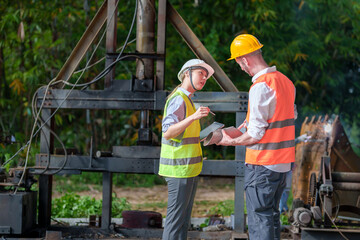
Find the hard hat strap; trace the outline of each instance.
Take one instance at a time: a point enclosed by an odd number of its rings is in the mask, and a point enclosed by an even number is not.
[[[192,86],[195,91],[198,91],[198,89],[196,89],[193,83],[192,78],[192,71],[193,67],[189,67],[189,72],[190,82]]]

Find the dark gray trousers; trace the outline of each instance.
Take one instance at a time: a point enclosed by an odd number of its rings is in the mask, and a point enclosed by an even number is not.
[[[198,177],[193,177],[191,178],[165,178],[168,185],[168,199],[167,214],[163,234],[163,240],[187,240],[187,235],[188,229],[190,225],[192,209],[198,181]]]
[[[269,240],[280,239],[280,222],[279,203],[281,196],[286,184],[286,173],[281,173],[272,171],[263,166],[247,164],[245,167],[245,181],[246,203],[248,219],[248,229],[250,240]]]

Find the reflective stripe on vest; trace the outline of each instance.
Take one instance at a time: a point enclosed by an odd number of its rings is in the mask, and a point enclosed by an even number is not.
[[[290,141],[286,141],[271,143],[260,143],[248,146],[247,147],[247,148],[255,150],[276,150],[286,148],[294,147],[295,145],[295,141],[293,140],[288,140]]]
[[[159,170],[159,175],[169,177],[185,178],[199,175],[202,169],[202,153],[199,136],[200,134],[200,125],[199,120],[196,120],[186,128],[186,130],[176,138],[170,139],[168,140],[162,137],[162,143]],[[186,108],[186,117],[192,115],[196,110],[190,99],[180,90],[178,90],[167,100],[164,111],[164,115],[165,117],[168,104],[172,98],[180,95],[184,100]]]
[[[257,79],[252,86],[258,83],[263,82],[269,87],[275,91],[276,95],[276,106],[274,114],[268,121],[269,124],[265,131],[265,134],[259,142],[251,146],[247,146],[246,153],[246,163],[258,165],[269,165],[294,162],[295,158],[295,136],[294,113],[294,104],[295,88],[292,82],[284,75],[277,71],[265,74]],[[246,120],[248,125],[250,117],[250,108],[249,106]]]
[[[162,144],[164,144],[172,146],[178,147],[182,145],[195,144],[200,142],[200,138],[198,137],[191,137],[189,138],[184,138],[179,142],[172,140],[173,139],[168,140],[164,138],[162,138]]]
[[[201,157],[197,157],[185,159],[170,159],[162,158],[162,160],[161,164],[168,165],[182,165],[193,164],[200,163],[202,161],[202,157],[200,156]]]
[[[294,119],[285,119],[287,120],[279,121],[271,122],[267,128],[268,129],[278,128],[282,128],[288,126],[294,126]]]

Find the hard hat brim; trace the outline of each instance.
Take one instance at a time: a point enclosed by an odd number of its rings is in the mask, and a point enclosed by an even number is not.
[[[208,64],[204,62],[200,63],[196,64],[190,66],[192,67],[202,67],[206,69],[208,73],[207,79],[209,79],[214,73],[215,72],[213,68]],[[188,68],[186,68],[184,69],[178,73],[178,79],[179,79],[181,83],[182,81],[181,77],[182,75]]]
[[[259,45],[258,46],[253,48],[249,48],[248,50],[243,52],[243,54],[239,54],[235,56],[231,56],[230,58],[225,61],[228,61],[234,59],[236,59],[238,57],[242,57],[252,53],[262,48],[264,45],[259,42]]]
[[[232,57],[228,59],[225,61],[229,61],[235,59],[237,57]]]

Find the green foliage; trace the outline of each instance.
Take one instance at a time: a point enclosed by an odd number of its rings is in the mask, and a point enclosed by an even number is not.
[[[88,217],[91,215],[101,215],[102,207],[102,200],[97,200],[88,196],[80,196],[74,193],[66,193],[65,195],[52,201],[52,217],[59,218],[73,218]],[[131,206],[130,205],[125,198],[117,198],[113,196],[112,203],[112,217],[120,218],[122,211],[126,210],[130,210]]]
[[[202,222],[199,227],[202,228],[207,227],[209,225],[210,219],[211,218],[206,218],[203,224]]]
[[[115,175],[114,174],[113,181],[116,186],[127,187],[150,187],[156,185],[162,185],[166,184],[164,178],[156,174],[130,174],[120,173]]]
[[[234,200],[224,200],[226,201],[217,202],[215,206],[212,207],[208,210],[207,215],[219,215],[223,217],[228,216],[232,216],[230,215],[234,213]],[[202,228],[205,227],[209,225],[210,217],[208,218],[206,218],[204,223],[200,224],[201,229]],[[196,203],[199,204],[208,204],[205,202],[201,203]]]
[[[219,202],[216,206],[215,206],[209,209],[209,214],[212,215],[230,216],[234,213],[234,200],[227,200]]]
[[[67,193],[62,197],[53,200],[52,207],[52,215],[55,217],[67,217],[65,218],[73,217],[87,217],[91,215],[101,214],[101,203],[99,200],[95,200],[95,198],[91,198],[88,196],[80,196],[76,194],[72,193],[73,194]]]
[[[324,114],[336,114],[340,116],[350,139],[355,147],[360,145],[360,141],[358,132],[360,119],[359,109],[360,101],[359,69],[360,65],[360,1],[345,0],[341,1],[333,0],[267,0],[237,1],[233,0],[211,1],[171,0],[170,2],[183,18],[240,91],[248,91],[252,79],[233,61],[226,61],[230,54],[229,47],[235,36],[241,33],[255,34],[264,45],[263,52],[265,60],[293,80],[297,88],[297,96],[296,101],[299,113],[298,122],[302,122],[305,116]],[[31,110],[31,100],[37,88],[44,85],[56,76],[103,1],[87,1],[88,6],[82,1],[56,0],[49,1],[18,1],[0,0],[0,135],[15,135],[17,144],[0,147],[0,162],[4,162],[22,146],[27,142],[33,123],[33,114]],[[67,147],[75,147],[85,154],[89,153],[90,145],[97,150],[108,150],[115,145],[135,145],[137,141],[137,130],[140,124],[138,111],[62,110],[56,114],[55,120],[56,128],[61,130],[58,134]],[[165,90],[171,90],[179,83],[176,76],[184,61],[196,57],[181,38],[172,25],[168,23],[167,30]],[[120,1],[117,24],[118,48],[122,45],[129,30],[132,19],[135,1]],[[234,151],[232,147],[220,149],[216,146],[206,148],[204,152],[208,159],[233,159]],[[124,61],[116,66],[116,79],[130,79],[135,72],[136,62]],[[85,72],[80,82],[89,82],[103,70],[104,61]],[[224,123],[228,126],[235,125],[233,114],[217,114],[213,120]],[[150,115],[151,126],[160,138],[159,123],[161,112],[155,112]],[[94,56],[92,64],[105,56],[105,44],[103,40]],[[222,91],[216,82],[209,79],[204,91]],[[77,69],[82,69],[86,64],[95,45],[93,45]],[[103,79],[88,88],[91,89],[103,89]],[[125,50],[128,54],[136,50],[135,44],[130,44]],[[14,166],[24,159],[21,155],[15,159]],[[75,74],[69,81],[73,82],[81,75]],[[37,150],[38,137],[31,146]],[[134,29],[129,40],[137,37]],[[31,151],[31,160],[33,163],[35,151]],[[61,147],[59,143],[55,142],[55,147]]]
[[[61,193],[85,191],[89,190],[89,184],[96,188],[101,188],[102,182],[102,173],[92,172],[84,172],[79,175],[75,175],[55,176],[55,180],[56,184],[55,187],[57,191]],[[117,173],[113,175],[113,182],[114,186],[123,187],[151,187],[155,185],[162,185],[166,184],[164,178],[157,175],[151,174],[135,174]]]
[[[284,212],[283,214],[280,215],[280,221],[281,225],[290,225],[289,220],[288,214],[287,216]]]

